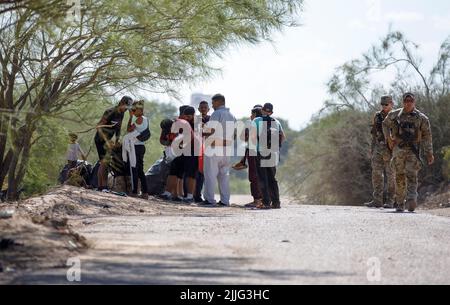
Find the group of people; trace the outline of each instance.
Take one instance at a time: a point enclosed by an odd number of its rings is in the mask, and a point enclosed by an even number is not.
[[[260,147],[263,140],[267,138],[270,129],[263,128],[261,123],[266,122],[273,123],[271,128],[280,144],[284,141],[285,137],[281,124],[275,119],[271,117],[273,113],[273,105],[269,103],[262,105],[257,105],[252,109],[250,119],[246,128],[240,132],[236,126],[237,120],[226,106],[226,100],[223,95],[218,94],[212,97],[212,107],[214,111],[209,117],[210,107],[208,101],[201,101],[198,110],[201,117],[195,117],[195,109],[190,106],[182,106],[178,117],[175,122],[167,121],[162,122],[161,127],[162,131],[160,139],[161,144],[167,147],[170,155],[173,148],[179,148],[184,151],[180,154],[176,154],[171,164],[170,171],[165,190],[159,197],[165,200],[189,203],[197,203],[207,206],[230,206],[230,180],[231,158],[237,154],[235,142],[239,137],[246,145],[245,152],[241,161],[232,168],[239,170],[247,168],[246,162],[249,163],[249,178],[251,185],[251,191],[254,201],[246,206],[259,209],[281,208],[276,171],[277,162],[268,165],[261,162],[278,154],[280,145],[273,145],[268,154],[264,154]],[[219,187],[220,201],[215,201],[215,192],[217,183]],[[185,143],[188,143],[187,151]]]
[[[165,156],[171,161],[169,175],[166,182],[165,191],[158,196],[165,200],[211,206],[230,206],[230,169],[241,170],[247,169],[253,201],[247,207],[261,209],[277,209],[281,207],[278,183],[276,177],[280,148],[286,137],[280,122],[273,117],[273,105],[269,103],[254,106],[249,120],[242,130],[237,127],[237,120],[226,106],[226,100],[223,95],[217,94],[211,98],[213,113],[209,116],[210,106],[207,101],[201,101],[198,110],[201,115],[196,116],[196,108],[187,105],[179,108],[179,116],[175,119],[167,119],[161,122],[160,142],[165,148]],[[375,114],[372,126],[372,142],[371,151],[373,194],[373,200],[365,205],[371,208],[394,208],[399,212],[409,211],[414,212],[417,207],[418,193],[418,174],[423,165],[421,158],[421,150],[424,154],[428,165],[433,165],[434,159],[431,128],[429,118],[416,108],[416,96],[412,93],[404,93],[403,98],[403,107],[394,111],[393,96],[382,96],[381,101],[381,110]],[[145,141],[150,138],[149,121],[144,115],[144,101],[136,101],[125,95],[116,106],[105,111],[97,126],[95,141],[100,164],[98,171],[98,191],[107,189],[109,158],[113,149],[120,146],[122,150],[123,159],[130,168],[132,190],[129,196],[148,199],[147,182],[144,170]],[[74,167],[79,155],[86,159],[75,134],[71,134],[67,157],[69,166]],[[232,167],[231,158],[239,154],[236,140],[241,140],[246,146],[241,160]],[[125,111],[131,112],[127,127],[127,133],[119,143]],[[215,191],[218,183],[221,201],[215,201]],[[139,182],[141,194],[137,195]]]
[[[225,96],[217,94],[210,100],[214,112],[209,116],[210,104],[206,101],[202,101],[198,108],[200,115],[196,115],[196,108],[186,105],[179,108],[179,116],[175,119],[166,119],[161,122],[160,142],[165,148],[165,156],[170,162],[170,170],[163,193],[157,197],[173,202],[196,203],[207,206],[230,206],[230,169],[241,170],[248,168],[251,191],[254,201],[246,206],[258,209],[277,209],[281,207],[278,183],[276,179],[276,169],[279,159],[279,149],[286,138],[280,122],[273,118],[273,104],[256,105],[251,111],[251,116],[244,129],[239,128],[235,117],[226,106]],[[106,110],[97,125],[95,140],[100,165],[97,174],[99,191],[108,190],[108,169],[110,165],[111,151],[121,146],[123,160],[130,169],[132,189],[128,196],[148,199],[148,186],[144,171],[145,142],[150,138],[149,121],[144,115],[144,101],[136,101],[125,95],[116,106]],[[74,135],[69,146],[68,162],[74,166],[79,155],[86,158]],[[122,121],[127,110],[130,116],[127,126],[127,134],[121,139]],[[239,143],[244,143],[245,147],[241,160],[232,167],[232,157],[239,155]],[[220,201],[214,200],[217,183],[219,187]],[[138,192],[140,183],[140,195]]]
[[[417,207],[418,193],[418,174],[423,165],[420,153],[422,148],[428,165],[433,165],[434,159],[431,128],[429,118],[416,108],[416,96],[412,93],[404,93],[403,98],[403,108],[395,110],[392,96],[382,96],[381,101],[382,110],[375,114],[372,127],[372,180],[374,192],[372,201],[365,205],[371,208],[396,208],[397,212],[404,212],[407,208],[408,212],[414,212]],[[384,195],[385,185],[387,185],[386,197]]]

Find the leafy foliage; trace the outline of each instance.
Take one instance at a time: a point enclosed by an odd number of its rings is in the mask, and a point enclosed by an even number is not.
[[[179,83],[210,76],[215,70],[208,63],[211,56],[220,56],[231,44],[252,43],[270,39],[272,32],[294,24],[295,16],[301,7],[302,0],[237,1],[200,0],[196,1],[139,0],[129,1],[110,0],[106,1],[83,0],[80,14],[73,20],[67,20],[68,4],[64,0],[40,1],[21,0],[2,3],[0,7],[0,63],[2,70],[2,78],[0,84],[0,109],[12,116],[11,122],[0,121],[0,186],[7,179],[9,199],[15,199],[26,172],[40,126],[45,117],[55,117],[81,101],[89,103],[125,90],[131,91],[141,89],[175,94]]]
[[[436,161],[433,166],[424,168],[421,172],[421,189],[430,190],[429,186],[436,190],[448,183],[448,147],[450,143],[450,107],[449,80],[450,66],[449,61],[450,51],[449,44],[450,38],[442,44],[436,65],[428,75],[421,70],[421,60],[417,53],[419,49],[418,45],[410,41],[401,32],[390,32],[379,44],[374,46],[360,58],[352,60],[338,68],[328,83],[330,98],[325,104],[324,108],[298,138],[283,169],[283,179],[290,194],[309,203],[330,204],[359,204],[371,198],[370,134],[370,125],[374,114],[379,108],[379,100],[382,95],[391,94],[398,102],[405,91],[415,91],[417,98],[417,107],[430,118],[432,128]],[[394,72],[396,78],[389,84],[377,83],[372,76],[379,71]]]

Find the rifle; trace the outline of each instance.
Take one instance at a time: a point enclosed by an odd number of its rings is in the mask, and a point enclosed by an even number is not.
[[[420,157],[420,148],[414,142],[415,142],[416,138],[415,134],[407,130],[407,129],[411,129],[415,125],[412,123],[404,122],[403,125],[397,117],[397,120],[395,120],[395,123],[399,129],[400,133],[400,137],[403,143],[399,145],[400,148],[409,147],[410,147],[412,151],[416,157],[419,162],[420,162],[423,168],[424,164],[424,163]]]
[[[412,134],[408,132],[403,132],[405,133],[401,134],[401,138],[403,142],[401,145],[398,146],[401,148],[410,147],[412,151],[416,157],[419,162],[420,162],[423,168],[424,164],[424,163],[420,156],[420,149],[418,146],[418,144],[414,144],[414,134]]]
[[[410,146],[417,159],[418,159],[422,166],[423,168],[425,165],[423,161],[420,156],[420,150],[418,146],[414,144],[413,144]]]

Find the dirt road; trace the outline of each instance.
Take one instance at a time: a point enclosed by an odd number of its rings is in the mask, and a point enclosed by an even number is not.
[[[253,211],[240,208],[223,208],[211,209],[194,207],[175,213],[150,216],[109,216],[85,218],[77,231],[93,242],[93,248],[79,257],[81,264],[81,284],[348,284],[450,284],[450,218],[435,216],[420,212],[416,214],[396,214],[391,211],[349,207],[305,206],[290,204],[280,210],[262,211]],[[19,274],[11,283],[31,283],[67,284],[67,269],[62,268]]]

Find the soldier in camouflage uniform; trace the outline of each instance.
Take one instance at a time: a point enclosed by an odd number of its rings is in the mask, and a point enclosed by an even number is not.
[[[372,161],[372,181],[374,193],[373,194],[373,201],[365,205],[371,208],[394,208],[395,184],[395,175],[391,165],[392,153],[385,138],[383,131],[383,122],[393,108],[393,100],[391,96],[383,96],[381,99],[382,110],[375,114],[372,127],[372,145],[371,149]],[[384,192],[385,178],[388,186],[386,200],[384,203]]]
[[[432,137],[429,119],[422,113],[416,109],[416,100],[414,94],[410,93],[406,93],[403,97],[403,108],[391,112],[383,123],[383,128],[386,139],[390,144],[393,149],[393,164],[396,174],[396,186],[397,212],[404,212],[406,202],[406,207],[409,212],[414,212],[417,207],[417,203],[418,173],[422,166],[422,162],[420,158],[420,146],[422,146],[429,165],[434,164],[434,158],[432,144]]]

